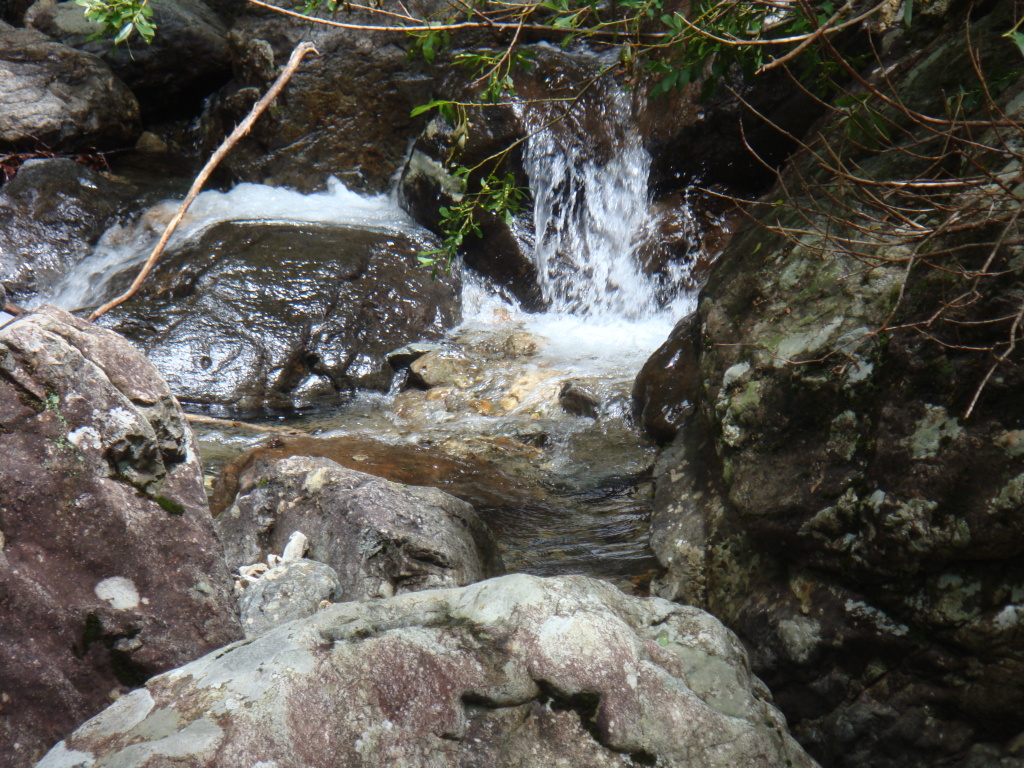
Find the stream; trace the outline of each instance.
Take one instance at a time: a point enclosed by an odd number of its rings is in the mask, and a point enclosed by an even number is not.
[[[694,304],[692,265],[706,257],[699,252],[655,276],[643,272],[639,251],[658,229],[646,186],[650,159],[637,137],[628,134],[602,162],[575,157],[573,150],[541,129],[530,141],[524,159],[533,194],[533,254],[548,311],[528,314],[467,269],[462,280],[462,321],[442,339],[410,346],[391,356],[397,371],[389,392],[359,391],[341,405],[259,422],[265,428],[333,440],[332,458],[404,482],[434,484],[474,503],[497,537],[508,569],[543,575],[581,573],[610,579],[624,587],[641,584],[656,565],[647,543],[647,524],[653,492],[650,472],[657,450],[637,429],[631,413],[631,388],[638,369]],[[360,196],[333,178],[324,192],[308,194],[243,183],[227,192],[206,191],[196,199],[167,249],[171,253],[221,222],[295,223],[348,228],[404,236],[429,245],[433,238],[402,210],[395,196]],[[113,295],[115,277],[145,258],[178,204],[172,200],[150,208],[132,222],[109,229],[91,255],[76,266],[47,301],[71,310],[94,306]],[[211,493],[218,475],[233,458],[268,440],[268,434],[247,428],[202,423],[194,424]],[[694,242],[702,242],[696,217],[689,216]],[[153,358],[159,369],[175,362]]]

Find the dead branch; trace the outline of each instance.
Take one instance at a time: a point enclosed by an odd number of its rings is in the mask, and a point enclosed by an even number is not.
[[[309,433],[294,428],[255,424],[194,414],[186,414],[186,418],[189,423],[228,428],[249,430],[255,432],[280,434],[296,436]]]
[[[167,243],[179,224],[185,213],[212,173],[230,150],[242,137],[248,133],[255,121],[271,104],[291,78],[305,56],[310,53],[317,54],[316,49],[312,43],[302,41],[293,51],[284,69],[264,96],[253,107],[249,114],[222,143],[198,175],[184,200],[167,226],[151,254],[127,291],[94,311],[87,319],[94,321],[111,309],[118,306],[132,297],[138,290],[160,257]]]

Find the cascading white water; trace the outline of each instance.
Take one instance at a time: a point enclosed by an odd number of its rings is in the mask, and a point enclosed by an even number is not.
[[[542,116],[532,115],[520,105],[520,117],[532,131],[522,161],[529,177],[534,199],[533,221],[535,234],[534,257],[544,298],[555,313],[591,318],[645,320],[665,310],[664,287],[642,269],[636,250],[652,224],[648,182],[651,160],[634,125],[630,94],[620,91],[606,94],[599,104],[581,107],[591,112],[585,124],[592,124],[595,117],[601,121],[607,147],[595,153],[590,143],[595,137],[567,135],[561,124],[546,125]]]

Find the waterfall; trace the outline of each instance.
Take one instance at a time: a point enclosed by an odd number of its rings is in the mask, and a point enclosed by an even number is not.
[[[520,106],[520,117],[531,131],[522,159],[533,193],[534,257],[543,296],[554,312],[584,317],[641,320],[654,315],[679,294],[678,286],[666,288],[664,281],[644,273],[637,251],[646,238],[655,237],[648,186],[651,159],[635,126],[631,95],[613,87],[601,94],[599,100],[589,100],[576,106],[586,114],[568,125],[549,122],[545,113],[533,114]],[[599,137],[587,132],[597,126],[603,135]],[[679,282],[678,269],[669,282]]]

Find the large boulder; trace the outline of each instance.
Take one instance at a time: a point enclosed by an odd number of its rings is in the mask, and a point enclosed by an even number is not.
[[[153,367],[124,339],[50,307],[21,318],[0,329],[0,561],[0,765],[9,768],[29,765],[69,730],[151,676],[189,661],[242,636],[230,592],[231,583],[207,506],[195,444],[181,409]]]
[[[828,188],[845,214],[831,217],[818,184],[833,180],[807,156],[787,178],[787,203],[754,210],[759,220],[729,246],[703,291],[695,319],[679,328],[675,348],[689,351],[696,390],[694,413],[661,460],[651,542],[667,573],[655,586],[659,594],[706,607],[750,643],[755,670],[770,684],[799,741],[826,766],[891,768],[913,765],[976,765],[980,755],[997,755],[1019,766],[1024,702],[1024,420],[1018,326],[1022,291],[1018,191],[1005,198],[999,185],[965,187],[949,204],[956,215],[954,231],[923,229],[918,241],[872,207],[874,190],[840,182]],[[920,85],[901,94],[920,107],[971,71],[961,26],[898,81]],[[931,169],[915,152],[858,150],[841,128],[826,134],[835,157],[853,157],[866,179],[900,183]],[[997,37],[1008,19],[998,14],[976,18],[969,32],[975,49],[997,58],[1013,51]],[[980,168],[1017,173],[1014,151],[973,156],[976,147],[958,146]],[[998,96],[1006,114],[1019,120],[1024,86],[1019,79]],[[649,388],[647,407],[657,413],[671,406]],[[923,143],[931,140],[931,128],[909,125]],[[662,372],[680,380],[664,355]],[[933,227],[948,214],[932,210]]]
[[[155,112],[164,111],[183,100],[197,104],[200,99],[224,84],[230,74],[231,60],[225,24],[214,10],[202,0],[161,0],[152,4],[152,20],[158,29],[151,43],[144,43],[134,34],[126,44],[114,45],[111,34],[91,39],[103,30],[101,24],[85,19],[82,6],[70,1],[39,0],[26,12],[26,24],[66,45],[96,55],[109,65],[113,71],[137,96],[145,109]]]
[[[462,586],[504,572],[493,537],[469,504],[434,488],[403,485],[346,468],[326,458],[297,456],[253,461],[239,479],[238,493],[231,507],[216,517],[215,525],[224,547],[229,567],[235,568],[264,559],[269,553],[283,551],[291,535],[298,530],[309,539],[309,557],[336,569],[341,580],[338,599],[353,600],[431,588]]]
[[[418,265],[417,255],[430,241],[412,234],[312,225],[231,222],[218,224],[162,260],[133,299],[103,317],[102,322],[128,337],[145,351],[182,402],[220,412],[242,413],[336,403],[357,388],[387,389],[393,372],[386,360],[387,352],[420,338],[437,338],[460,320],[459,273],[433,275]],[[134,268],[111,282],[114,289],[126,287],[135,274]]]
[[[34,30],[14,28],[0,21],[0,147],[35,148],[64,151],[86,147],[107,148],[122,146],[133,141],[139,130],[139,105],[134,95],[111,71],[105,63],[94,55],[65,46]]]
[[[89,253],[104,232],[140,192],[135,185],[111,178],[66,158],[28,160],[13,179],[0,188],[0,278],[14,301],[22,301],[38,293],[46,294],[71,267]]]
[[[791,738],[765,687],[750,673],[742,646],[717,620],[702,611],[661,600],[629,598],[606,583],[574,576],[551,580],[517,574],[458,589],[411,593],[384,600],[332,605],[309,619],[289,623],[254,641],[230,647],[154,680],[82,727],[50,752],[38,767],[119,765],[128,768],[179,762],[195,767],[273,765],[279,768],[373,766],[408,768],[415,766],[560,766],[586,768],[641,766],[728,768],[813,768],[814,763]]]

